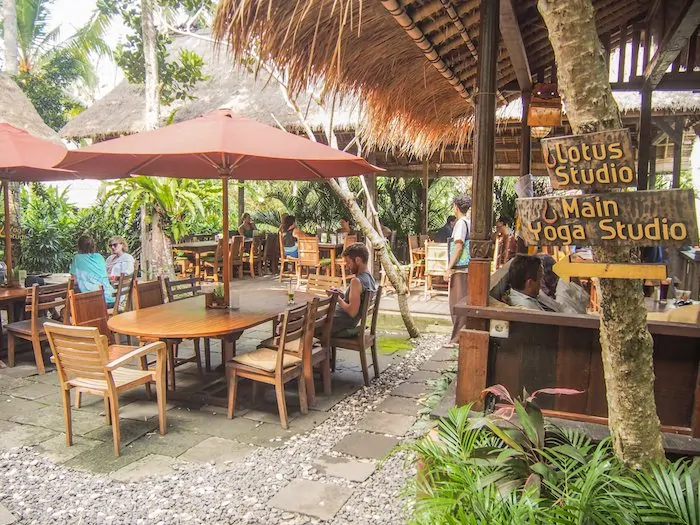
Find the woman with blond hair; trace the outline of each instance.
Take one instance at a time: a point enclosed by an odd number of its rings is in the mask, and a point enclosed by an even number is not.
[[[135,264],[134,257],[128,253],[128,245],[124,238],[120,236],[114,236],[109,239],[109,246],[111,250],[111,254],[106,258],[106,265],[108,274],[111,280],[117,280],[122,273],[129,275],[134,272]]]

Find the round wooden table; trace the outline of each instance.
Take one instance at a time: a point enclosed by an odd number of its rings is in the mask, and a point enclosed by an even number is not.
[[[220,337],[224,340],[223,349],[224,362],[233,357],[233,344],[242,331],[272,320],[291,306],[287,304],[287,290],[268,289],[240,292],[232,291],[232,295],[238,295],[239,308],[235,310],[205,308],[204,296],[193,297],[139,310],[129,311],[112,317],[108,322],[109,329],[119,334],[166,339],[188,339],[204,337]],[[300,305],[313,298],[313,294],[296,291],[295,298],[295,306]]]
[[[0,308],[8,310],[8,323],[13,323],[16,319],[15,305],[19,303],[24,303],[27,296],[27,289],[22,287],[15,287],[11,288],[5,287],[0,287]]]

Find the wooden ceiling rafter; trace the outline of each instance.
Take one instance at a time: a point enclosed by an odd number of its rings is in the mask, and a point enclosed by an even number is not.
[[[532,87],[532,76],[525,46],[520,29],[515,9],[512,0],[500,0],[500,27],[502,40],[506,48],[519,85],[522,92],[530,92]]]

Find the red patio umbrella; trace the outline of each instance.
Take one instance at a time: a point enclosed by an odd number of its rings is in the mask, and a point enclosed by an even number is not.
[[[41,138],[36,137],[23,130],[6,123],[0,123],[0,177],[3,181],[4,204],[5,214],[5,253],[8,274],[12,269],[11,248],[11,238],[9,228],[9,181],[29,182],[67,180],[77,178],[78,174],[73,171],[51,168],[64,158],[67,150],[62,146]]]
[[[223,235],[228,239],[228,178],[243,180],[322,180],[331,178],[353,176],[383,170],[358,157],[240,116],[234,116],[230,110],[219,110],[194,119],[154,130],[111,140],[69,152],[59,166],[103,178],[121,177],[129,174],[184,178],[221,178],[223,190]],[[230,273],[228,250],[224,250],[223,257],[225,301],[228,305]]]

